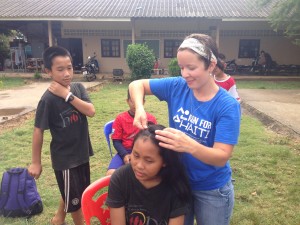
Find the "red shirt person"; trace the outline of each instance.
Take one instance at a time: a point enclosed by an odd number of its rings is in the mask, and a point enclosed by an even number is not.
[[[139,128],[135,127],[133,124],[135,113],[135,107],[132,101],[128,91],[127,99],[126,101],[129,107],[129,110],[121,113],[116,117],[112,127],[113,131],[112,138],[114,147],[117,151],[117,153],[110,162],[106,175],[110,175],[118,168],[125,164],[128,164],[130,161],[130,156],[135,135],[140,131]],[[147,120],[153,124],[157,124],[156,118],[150,113],[146,113],[147,115]]]

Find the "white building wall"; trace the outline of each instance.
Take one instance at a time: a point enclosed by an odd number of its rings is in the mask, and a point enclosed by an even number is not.
[[[171,39],[182,40],[187,35],[194,32],[203,32],[216,34],[215,29],[219,29],[220,33],[219,42],[219,50],[226,55],[226,59],[236,59],[237,64],[244,65],[251,65],[252,59],[238,59],[239,43],[240,39],[260,39],[260,49],[270,53],[273,59],[279,64],[300,64],[300,47],[293,44],[286,37],[275,35],[273,36],[268,34],[272,30],[267,22],[259,21],[228,21],[197,19],[184,19],[151,19],[147,20],[138,18],[135,22],[136,34],[136,39],[155,40],[159,40],[160,44],[159,48],[161,64],[167,68],[170,58],[164,58],[164,39]],[[62,31],[62,36],[68,38],[73,37],[82,38],[84,63],[88,56],[96,53],[100,66],[100,71],[104,73],[112,73],[112,70],[122,68],[126,74],[130,72],[125,59],[123,44],[123,40],[131,40],[131,34],[132,24],[129,20],[128,22],[63,22]],[[101,56],[101,39],[120,39],[121,57],[117,58],[107,58]],[[259,36],[263,31],[267,31],[267,35]],[[68,30],[72,31],[66,34],[64,31]],[[226,35],[223,35],[224,31],[228,31]],[[258,31],[256,35],[252,35],[252,33]]]

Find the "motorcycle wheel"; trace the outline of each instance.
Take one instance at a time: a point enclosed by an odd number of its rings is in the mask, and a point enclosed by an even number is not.
[[[229,73],[234,74],[237,72],[237,64],[233,63],[232,63],[228,65],[227,65],[224,71]]]
[[[88,74],[86,77],[87,81],[90,82],[96,79],[96,76],[93,72],[92,74]]]

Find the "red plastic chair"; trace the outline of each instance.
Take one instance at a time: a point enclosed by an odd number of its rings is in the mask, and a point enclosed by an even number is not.
[[[104,205],[108,194],[107,190],[94,200],[95,196],[96,193],[102,189],[106,187],[108,187],[110,180],[110,176],[106,176],[104,177],[99,179],[95,181],[88,186],[83,193],[81,202],[82,206],[82,210],[86,225],[90,225],[91,223],[91,219],[92,217],[96,217],[100,221],[101,225],[107,225],[111,224],[110,221],[110,212],[108,206]]]

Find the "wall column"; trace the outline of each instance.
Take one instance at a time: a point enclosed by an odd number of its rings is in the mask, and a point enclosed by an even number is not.
[[[220,27],[221,26],[217,25],[216,30],[216,43],[218,48],[220,48]]]
[[[133,18],[131,18],[132,32],[132,44],[135,44],[135,19]]]
[[[49,43],[49,47],[53,46],[53,40],[52,29],[52,25],[51,21],[48,21],[48,35]]]

